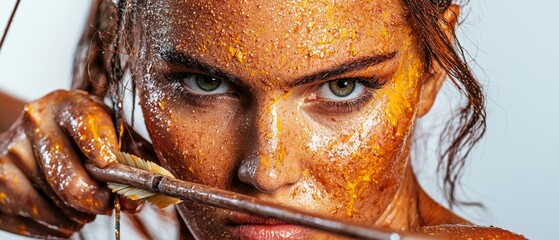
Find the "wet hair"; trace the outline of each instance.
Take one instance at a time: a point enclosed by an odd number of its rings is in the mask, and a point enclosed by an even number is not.
[[[452,40],[445,33],[444,28],[453,29],[444,19],[441,14],[452,4],[452,0],[400,0],[406,12],[406,18],[416,35],[416,41],[422,51],[427,72],[436,63],[446,71],[450,80],[464,98],[440,135],[438,171],[443,177],[443,189],[450,207],[469,203],[459,200],[456,196],[456,190],[468,156],[474,146],[485,133],[486,126],[485,97],[481,86],[474,76],[465,59],[464,51],[452,29]],[[101,97],[111,97],[113,104],[115,123],[122,124],[123,108],[122,103],[123,99],[122,80],[125,72],[129,70],[129,66],[126,60],[135,51],[131,47],[138,38],[141,31],[136,23],[138,16],[134,9],[136,0],[121,0],[116,2],[108,0],[94,0],[85,30],[79,42],[75,56],[72,88],[84,90]],[[135,91],[133,79],[128,87],[131,91]]]
[[[450,207],[457,205],[469,205],[482,206],[476,202],[463,201],[457,198],[456,190],[468,156],[473,148],[485,134],[486,126],[485,96],[481,85],[476,79],[467,63],[464,49],[460,44],[452,27],[441,17],[441,12],[445,10],[452,4],[452,0],[401,0],[407,9],[408,21],[417,35],[422,52],[427,63],[427,71],[435,60],[446,72],[449,78],[465,99],[458,107],[451,118],[446,124],[439,138],[439,158],[437,171],[443,175],[443,189]],[[449,39],[443,30],[444,24],[451,30],[453,39]]]

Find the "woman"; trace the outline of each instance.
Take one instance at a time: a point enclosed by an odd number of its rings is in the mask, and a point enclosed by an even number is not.
[[[123,99],[127,88],[138,98],[156,157],[151,157],[179,178],[241,193],[352,222],[415,232],[423,232],[450,238],[486,237],[521,238],[511,233],[495,228],[475,227],[432,200],[417,183],[409,163],[415,120],[428,113],[447,74],[466,99],[455,121],[450,122],[444,135],[450,144],[441,156],[441,169],[445,174],[445,184],[450,204],[456,203],[454,188],[469,150],[483,134],[485,123],[484,103],[481,88],[456,50],[454,30],[460,8],[449,1],[407,0],[343,1],[339,3],[324,1],[120,1],[99,0],[95,2],[76,56],[74,88],[88,91],[58,91],[26,105],[23,115],[2,137],[0,148],[2,155],[0,194],[2,229],[26,235],[69,236],[97,214],[108,214],[112,206],[111,195],[104,185],[93,180],[84,169],[83,163],[103,168],[113,160],[111,150],[125,149],[150,159],[149,146],[140,140],[132,141],[124,127]],[[333,239],[337,236],[271,220],[186,202],[176,207],[194,237],[204,239],[233,238],[243,239],[282,238]],[[104,106],[102,98],[112,99],[112,111]],[[138,204],[126,201],[125,208],[134,210]],[[126,84],[127,74],[132,84]]]

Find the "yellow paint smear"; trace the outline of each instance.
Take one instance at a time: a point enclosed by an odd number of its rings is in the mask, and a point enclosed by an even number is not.
[[[422,65],[421,61],[413,55],[411,55],[401,61],[398,72],[394,75],[394,85],[390,92],[391,93],[388,97],[388,105],[385,111],[389,117],[389,121],[392,126],[396,126],[398,125],[398,121],[405,113],[411,109],[410,99],[412,96],[403,95],[404,93],[409,92],[409,89],[414,87],[419,79],[421,73]],[[401,135],[403,130],[398,127],[396,135]]]
[[[266,155],[260,157],[260,162],[264,167],[269,168],[270,168],[269,157]]]
[[[33,206],[32,208],[32,212],[33,216],[36,216],[34,217],[38,216],[38,210],[37,206]]]
[[[0,195],[0,203],[5,204],[6,202],[7,195],[3,192],[1,192]]]
[[[234,58],[241,63],[245,63],[246,53],[242,52],[242,51],[231,46],[229,46],[228,50],[228,54],[230,59]]]

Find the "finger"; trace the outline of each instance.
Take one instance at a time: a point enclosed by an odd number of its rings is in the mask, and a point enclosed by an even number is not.
[[[62,100],[55,110],[55,120],[60,125],[61,129],[73,138],[78,147],[86,157],[98,167],[102,168],[106,167],[109,163],[113,162],[115,158],[112,152],[119,149],[116,134],[111,116],[108,113],[105,108],[94,101],[84,92],[76,91],[71,93],[66,98]]]
[[[112,152],[117,149],[117,140],[112,119],[109,114],[109,110],[97,99],[82,92],[75,92],[72,96],[62,101],[58,108],[58,113],[55,114],[57,121],[63,130],[74,139],[77,145],[87,157],[90,160],[98,167],[104,167],[114,159]],[[124,126],[122,142],[129,143],[123,147],[124,151],[133,153],[145,158],[153,159],[155,155],[151,144],[134,132],[129,131],[128,127]],[[136,201],[125,198],[121,198],[122,210],[126,212],[136,212],[141,210],[144,201]],[[91,116],[85,118],[82,116]]]
[[[16,216],[11,215],[0,212],[0,228],[2,230],[20,235],[39,238],[49,236],[47,237],[52,237],[69,238],[72,232],[62,231],[43,226],[29,219],[24,217]]]
[[[103,168],[115,158],[111,151],[117,150],[117,140],[112,119],[108,113],[108,110],[95,99],[82,92],[75,92],[69,97],[62,101],[57,109],[56,120],[62,129],[73,138],[79,148],[86,157],[98,167]],[[121,206],[123,211],[132,213],[140,211],[143,205],[144,201],[136,201],[121,197]],[[135,150],[140,150],[147,155],[151,145],[142,139],[137,139],[140,147],[135,147]],[[124,134],[123,142],[127,142],[136,143],[133,141],[128,141],[129,137],[134,136],[128,132]]]
[[[121,207],[121,210],[127,213],[136,213],[140,211],[141,211],[145,202],[144,200],[140,200],[136,201],[123,196],[119,196],[120,203]]]
[[[31,182],[34,187],[42,190],[43,194],[58,207],[60,211],[64,214],[77,225],[81,225],[90,222],[94,219],[93,215],[83,213],[66,206],[60,198],[53,191],[48,184],[44,176],[40,172],[39,166],[37,165],[37,161],[33,155],[33,150],[28,140],[24,130],[21,124],[18,125],[21,127],[13,128],[2,137],[4,146],[0,146],[0,149],[7,149],[7,157],[12,158],[12,162]]]
[[[57,102],[61,102],[69,98],[68,92],[57,91],[47,96],[44,101],[37,101],[27,105],[25,109],[26,133],[33,147],[35,156],[39,161],[39,165],[47,181],[54,192],[68,205],[82,212],[93,214],[106,214],[110,213],[111,193],[106,187],[101,185],[90,177],[85,170],[81,161],[78,155],[74,150],[74,146],[53,120],[52,114],[53,108],[48,105]],[[95,128],[89,131],[95,131]]]
[[[14,158],[9,155],[0,156],[0,211],[9,214],[17,215],[34,219],[34,221],[52,228],[56,228],[63,232],[72,232],[81,228],[81,225],[74,222],[64,216],[60,216],[59,211],[55,206],[38,193],[27,178],[13,163]]]
[[[12,161],[17,167],[20,170],[25,174],[28,179],[33,179],[39,175],[39,168],[33,155],[33,151],[23,128],[20,123],[20,127],[14,129],[8,134],[7,139],[8,145],[4,147],[0,147],[0,149],[7,149],[7,154],[11,155],[14,160]]]
[[[95,219],[95,215],[85,213],[77,210],[65,204],[63,200],[59,197],[49,185],[45,177],[40,175],[39,178],[33,180],[36,184],[38,189],[41,189],[43,194],[61,210],[62,214],[66,215],[71,220],[82,225],[91,222]]]

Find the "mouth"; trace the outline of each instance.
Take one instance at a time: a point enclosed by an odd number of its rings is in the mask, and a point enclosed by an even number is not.
[[[300,226],[291,224],[272,218],[265,218],[247,214],[236,213],[229,217],[227,226],[230,231],[237,239],[248,240],[255,240],[259,239],[264,240],[299,239],[303,239],[310,229]]]

